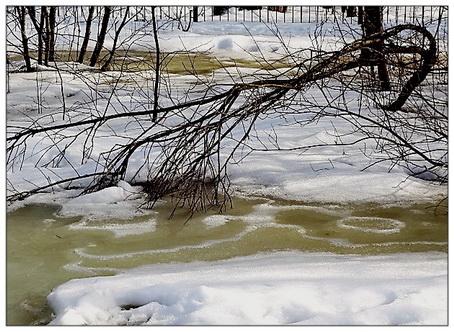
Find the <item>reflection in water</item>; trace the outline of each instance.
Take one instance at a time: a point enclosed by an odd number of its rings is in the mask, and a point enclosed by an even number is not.
[[[217,260],[275,250],[297,250],[327,252],[346,254],[375,254],[423,251],[447,251],[447,213],[434,212],[429,204],[383,206],[374,204],[340,206],[310,205],[261,199],[235,199],[234,208],[221,215],[212,212],[195,215],[187,224],[187,211],[177,210],[173,219],[167,219],[171,205],[158,206],[155,213],[128,220],[92,220],[85,218],[63,218],[58,216],[58,208],[44,205],[30,205],[8,214],[7,225],[7,323],[24,325],[47,323],[51,314],[45,304],[45,298],[52,288],[70,279],[89,276],[114,274],[124,269],[147,264],[167,262],[186,262],[198,260]]]

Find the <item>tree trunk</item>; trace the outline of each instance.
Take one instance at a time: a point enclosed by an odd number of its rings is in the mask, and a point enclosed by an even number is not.
[[[86,28],[84,38],[81,46],[79,55],[78,60],[79,63],[83,63],[84,58],[88,44],[90,36],[92,20],[93,20],[93,16],[95,8],[94,6],[90,6],[89,8],[89,12],[88,17],[86,23]]]
[[[42,6],[41,9],[41,15],[43,22],[42,28],[44,44],[44,63],[46,67],[47,65],[48,67],[50,42],[49,37],[49,14],[46,6]]]
[[[98,36],[96,45],[94,50],[93,51],[90,61],[90,66],[92,67],[96,65],[97,61],[102,49],[107,31],[108,26],[111,12],[111,7],[105,5],[104,9],[104,13],[100,32]]]
[[[193,22],[198,22],[198,6],[193,6]]]
[[[25,24],[26,8],[23,6],[19,6],[21,7],[16,7],[16,8],[18,15],[19,22],[21,34],[22,43],[23,51],[23,56],[25,63],[27,72],[31,72],[32,70],[31,66],[30,59],[28,44],[28,38],[26,34],[26,22]]]
[[[37,33],[38,40],[37,53],[37,60],[38,64],[42,65],[43,51],[43,40],[44,18],[44,14],[42,10],[41,11],[39,24],[36,15],[36,11],[34,6],[29,6],[27,7],[29,15]]]
[[[51,6],[49,12],[49,22],[48,37],[47,37],[49,41],[49,53],[48,57],[49,61],[55,61],[55,39],[56,39],[55,35],[56,15],[56,8],[55,6]]]
[[[116,29],[114,38],[113,42],[113,45],[108,58],[107,60],[102,67],[101,70],[104,71],[109,69],[111,61],[112,61],[115,51],[116,51],[116,47],[120,33],[124,26],[125,26],[127,22],[127,18],[129,11],[129,6],[127,6],[125,14],[121,23],[117,30]]]
[[[389,74],[387,69],[386,64],[383,53],[383,49],[384,43],[382,42],[376,46],[371,49],[366,48],[362,50],[361,54],[361,58],[365,63],[369,62],[372,64],[376,63],[378,67],[378,77],[380,82],[380,86],[382,90],[390,90]],[[382,7],[378,6],[366,6],[364,9],[364,15],[363,26],[364,36],[368,37],[374,34],[383,34],[383,22]]]
[[[159,94],[160,74],[160,52],[159,41],[157,31],[157,27],[155,13],[155,7],[152,7],[152,16],[153,32],[155,44],[156,52],[155,76],[154,89],[153,112],[153,122],[157,121],[158,106],[159,108],[158,101]]]

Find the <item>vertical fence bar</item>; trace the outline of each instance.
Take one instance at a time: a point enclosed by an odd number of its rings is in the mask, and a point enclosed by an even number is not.
[[[294,23],[294,6],[290,6],[292,7],[292,23]]]

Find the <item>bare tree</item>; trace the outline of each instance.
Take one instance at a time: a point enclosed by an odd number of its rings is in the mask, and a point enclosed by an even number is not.
[[[89,7],[88,17],[85,23],[86,23],[85,32],[82,44],[80,50],[78,58],[78,63],[83,63],[87,48],[90,37],[91,27],[93,19],[95,9],[94,5]]]
[[[15,8],[16,10],[19,23],[20,27],[22,46],[22,52],[27,72],[31,72],[32,70],[29,51],[28,42],[28,38],[26,32],[26,22],[25,24],[26,16],[26,8],[23,6],[19,6]]]
[[[378,73],[378,77],[380,82],[380,86],[382,90],[390,90],[390,81],[386,64],[384,58],[383,49],[384,43],[379,43],[373,48],[364,48],[361,55],[364,61],[372,60],[372,61],[377,63]],[[375,34],[383,34],[383,7],[375,6],[366,6],[364,10],[364,20],[362,25],[364,30],[365,38]]]
[[[121,22],[117,29],[116,29],[113,41],[112,49],[110,50],[109,55],[106,61],[101,68],[102,72],[108,69],[109,68],[117,48],[117,45],[120,34],[125,25],[137,15],[137,13],[133,16],[128,19],[129,10],[129,6],[127,6],[125,10],[125,13]]]
[[[147,94],[143,82],[150,78],[142,73],[128,74],[128,86],[120,83],[125,76],[123,63],[116,74],[108,79],[112,82],[107,92],[99,92],[97,84],[90,75],[84,76],[79,72],[71,73],[87,84],[92,99],[87,102],[87,112],[82,112],[79,104],[75,113],[67,106],[66,112],[71,120],[61,123],[45,122],[49,117],[35,120],[27,127],[12,127],[8,129],[7,146],[8,168],[20,162],[27,150],[27,143],[34,136],[44,135],[62,149],[51,159],[57,161],[65,158],[65,151],[76,141],[83,141],[83,162],[92,158],[93,142],[100,128],[111,128],[110,124],[122,120],[127,126],[134,124],[141,129],[132,135],[118,134],[122,141],[96,157],[96,170],[90,173],[55,179],[32,190],[14,191],[7,196],[9,200],[19,199],[57,185],[73,184],[81,179],[90,179],[90,184],[84,187],[84,192],[96,191],[125,178],[132,159],[139,151],[144,160],[139,169],[133,171],[132,180],[142,169],[146,170],[146,179],[140,179],[151,203],[170,194],[179,205],[185,205],[194,211],[214,206],[224,207],[229,201],[230,185],[227,168],[236,155],[246,149],[259,150],[248,141],[254,133],[256,123],[264,118],[278,116],[294,124],[303,126],[321,119],[337,118],[351,125],[355,140],[336,144],[340,146],[359,144],[366,141],[373,142],[383,157],[371,160],[371,166],[377,162],[389,163],[390,168],[400,164],[408,168],[409,174],[443,183],[447,182],[447,99],[444,85],[428,85],[425,78],[432,77],[435,68],[441,68],[436,37],[425,27],[411,24],[401,25],[360,38],[352,42],[345,42],[344,46],[334,51],[322,51],[317,48],[291,51],[282,44],[287,53],[282,57],[292,65],[287,69],[278,72],[272,61],[262,57],[270,70],[250,75],[235,77],[225,70],[232,80],[231,84],[218,85],[203,75],[198,75],[194,64],[188,68],[195,82],[182,94],[172,95],[172,82],[165,75],[164,57],[160,58],[156,16],[152,9],[152,23],[157,59],[151,60],[154,70],[153,106],[147,108],[145,102],[134,107],[123,102],[124,93],[131,93],[131,100]],[[370,82],[374,75],[372,68],[383,63],[387,66],[391,89],[385,92],[372,87]],[[263,151],[282,150],[276,138],[272,148],[263,143]],[[380,50],[380,56],[364,57],[363,50]],[[100,104],[101,99],[106,106],[102,111],[92,112],[89,107]],[[288,149],[305,151],[315,146],[296,146]],[[226,141],[231,142],[229,150],[223,154],[221,150]],[[118,99],[121,109],[111,107],[113,98]],[[317,90],[322,98],[313,98],[311,90]],[[354,95],[350,101],[345,100],[350,93]],[[309,52],[314,55],[309,58],[303,56]],[[158,105],[159,98],[167,100]]]
[[[100,31],[97,40],[96,45],[93,51],[92,55],[90,59],[90,66],[95,66],[97,62],[102,49],[108,28],[111,12],[112,11],[111,7],[105,5],[104,9],[104,13]]]
[[[44,32],[45,16],[45,11],[43,11],[44,6],[41,7],[39,23],[36,16],[36,12],[35,7],[31,6],[28,6],[27,9],[28,9],[28,13],[34,26],[37,33],[38,39],[37,54],[38,52],[37,60],[38,64],[42,64],[43,59],[43,55],[44,49],[43,51],[44,40],[46,36]]]
[[[56,36],[55,32],[56,24],[56,9],[58,9],[54,6],[50,6],[49,13],[48,21],[47,34],[47,39],[49,40],[48,55],[48,61],[55,61],[55,48]]]
[[[158,107],[158,96],[159,92],[160,74],[160,51],[158,35],[158,30],[156,22],[155,11],[156,6],[155,8],[153,5],[152,10],[152,15],[153,35],[155,43],[155,47],[156,51],[155,52],[156,56],[155,71],[154,89],[153,108],[153,121],[157,121]]]

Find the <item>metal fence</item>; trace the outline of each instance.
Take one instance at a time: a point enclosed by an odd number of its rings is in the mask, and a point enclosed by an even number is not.
[[[273,6],[237,7],[191,6],[161,6],[156,8],[156,13],[159,19],[176,18],[186,22],[193,21],[205,22],[209,21],[240,22],[263,22],[268,23],[272,22],[281,23],[317,23],[327,21],[334,18],[352,23],[357,22],[357,16],[353,15],[347,10],[347,6],[334,6],[330,7],[322,6]],[[383,18],[384,24],[423,23],[432,22],[438,18],[442,10],[441,6],[384,6]],[[148,20],[151,16],[151,7],[142,6],[132,8],[129,15],[135,15],[137,12],[137,20]]]

